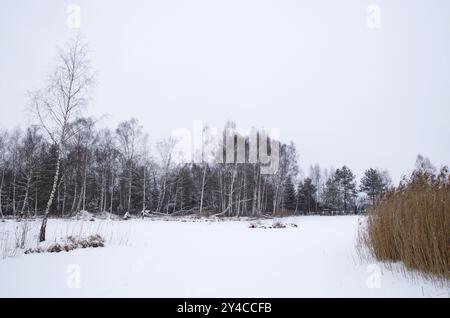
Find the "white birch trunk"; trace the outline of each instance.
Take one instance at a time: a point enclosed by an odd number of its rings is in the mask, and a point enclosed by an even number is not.
[[[61,156],[61,150],[58,148],[60,147],[58,144],[57,151],[57,160],[56,167],[53,184],[49,199],[47,203],[46,209],[44,215],[41,226],[39,238],[40,242],[45,241],[46,237],[45,235],[46,231],[47,220],[56,190],[58,182],[60,166]]]
[[[207,166],[205,165],[204,167],[202,181],[201,194],[200,201],[200,205],[199,212],[201,215],[203,206],[204,188],[205,186],[206,170]]]

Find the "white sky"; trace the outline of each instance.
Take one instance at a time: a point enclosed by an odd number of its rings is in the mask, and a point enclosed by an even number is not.
[[[388,168],[395,181],[404,173],[411,170],[418,152],[428,156],[436,166],[450,163],[450,0],[392,0],[386,1],[336,0],[272,0],[210,0],[108,1],[0,0],[0,128],[26,127],[31,121],[25,110],[27,103],[26,91],[42,87],[46,76],[52,68],[57,46],[61,46],[76,30],[66,28],[67,6],[74,2],[81,7],[81,31],[91,44],[93,65],[98,72],[98,84],[88,114],[99,117],[102,113],[110,115],[99,123],[114,128],[118,122],[134,116],[140,120],[153,143],[180,127],[192,128],[194,120],[200,120],[221,128],[227,119],[235,120],[240,127],[261,126],[279,129],[282,141],[295,141],[303,170],[317,161],[322,167],[348,165],[360,177],[365,169],[371,167]],[[381,29],[371,29],[366,26],[367,6],[374,1],[381,9]]]

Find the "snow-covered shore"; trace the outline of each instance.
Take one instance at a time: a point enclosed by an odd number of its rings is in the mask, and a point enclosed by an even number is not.
[[[108,220],[83,221],[79,220],[50,220],[48,226],[48,236],[52,239],[75,233],[86,234],[98,233],[106,237],[106,247],[81,249],[66,252],[25,255],[19,251],[16,256],[0,259],[0,297],[450,297],[449,291],[444,288],[438,288],[419,278],[406,277],[400,270],[402,265],[396,264],[389,270],[379,263],[372,264],[359,258],[355,248],[358,220],[356,216],[306,216],[282,219],[282,222],[296,223],[299,227],[273,228],[248,228],[251,221],[193,222],[189,221],[141,220],[116,221]],[[18,222],[8,221],[0,223],[0,232],[8,230],[12,233]],[[33,240],[39,221],[32,221],[30,225],[29,240]],[[269,226],[275,220],[264,220]]]

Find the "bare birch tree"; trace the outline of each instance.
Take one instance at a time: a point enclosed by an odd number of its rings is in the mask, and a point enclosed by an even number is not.
[[[81,36],[77,36],[69,41],[65,50],[60,50],[57,59],[57,64],[54,72],[49,78],[48,87],[31,95],[33,109],[40,126],[45,130],[52,142],[56,146],[57,154],[56,165],[53,184],[47,203],[40,230],[39,241],[45,241],[46,227],[48,218],[58,183],[63,147],[66,141],[77,132],[69,130],[69,125],[72,120],[77,117],[88,103],[89,99],[89,93],[93,85],[93,75],[87,53],[88,53],[86,45]]]

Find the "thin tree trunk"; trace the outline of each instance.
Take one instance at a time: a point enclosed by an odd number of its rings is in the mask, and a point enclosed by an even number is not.
[[[225,194],[224,175],[221,171],[219,177],[220,186],[220,190],[221,198],[220,196],[221,202],[221,211],[225,211],[226,207],[225,206]]]
[[[258,172],[257,181],[257,215],[260,216],[261,214],[261,176],[260,165],[258,162],[258,167],[257,174]]]
[[[29,191],[31,180],[32,170],[30,170],[28,175],[27,178],[27,182],[25,195],[24,200],[21,211],[21,216],[23,216],[25,210],[25,206],[27,205]]]
[[[36,184],[35,191],[35,217],[37,217],[38,213],[38,187]]]
[[[105,179],[105,183],[102,190],[104,194],[104,199],[102,207],[102,212],[105,212],[107,209],[107,201],[108,203],[107,192],[108,187],[107,185],[106,172],[104,177]]]
[[[320,178],[317,178],[317,184],[316,188],[317,186],[316,193],[316,202],[315,207],[316,205],[315,210],[316,214],[317,214],[318,208],[319,199],[320,189]]]
[[[80,206],[81,208],[82,202],[84,189],[83,180],[82,182],[80,192],[78,199],[77,205],[75,211],[80,211]]]
[[[346,213],[347,209],[347,193],[345,189],[344,191],[344,214]]]
[[[123,191],[124,186],[119,178],[119,185],[118,183],[119,189],[119,208],[122,210],[124,210],[125,209],[124,204],[123,192],[124,190]],[[119,211],[122,212],[123,212],[123,211]]]
[[[45,241],[46,237],[46,228],[48,217],[53,200],[55,194],[59,176],[60,167],[61,155],[61,150],[58,148],[60,147],[58,144],[57,151],[57,160],[56,167],[53,184],[52,189],[46,208],[42,222],[40,230],[39,238],[40,242]]]
[[[101,191],[100,202],[98,206],[98,209],[100,213],[103,212],[104,202],[106,200],[104,196],[105,182],[104,169],[102,169],[101,180],[102,178],[100,193]]]
[[[64,188],[63,193],[63,198],[61,214],[63,217],[65,213],[66,195],[66,188],[67,190],[66,182],[66,178],[63,178],[63,185],[64,183],[63,190]]]
[[[229,202],[229,208],[228,213],[230,217],[232,214],[233,197],[234,185],[236,170],[236,165],[235,165],[232,171],[232,176],[230,184]]]
[[[255,216],[257,211],[257,202],[258,196],[257,194],[258,172],[259,174],[258,169],[259,164],[258,162],[255,166],[254,178],[253,187],[253,192],[252,209],[252,213],[251,211],[252,216]]]
[[[86,208],[85,204],[86,202],[86,192],[87,174],[87,149],[85,152],[85,160],[84,173],[83,196],[83,209],[85,212]]]
[[[107,185],[106,174],[107,173],[103,172],[102,181],[102,188],[101,190],[102,194],[102,198],[100,208],[100,212],[102,212],[106,211],[107,193]]]
[[[176,210],[177,197],[178,191],[178,179],[175,183],[175,188],[174,203],[172,211],[173,214]],[[183,208],[182,202],[182,198],[181,196],[180,203],[180,210],[184,209]]]
[[[145,205],[146,201],[146,169],[144,166],[143,177],[143,206],[142,210],[143,214],[142,214],[143,216],[146,209],[146,203]]]
[[[56,201],[57,206],[56,211],[59,212],[60,212],[60,188],[61,182],[58,182],[57,189],[57,203]]]
[[[273,203],[273,210],[272,214],[274,215],[276,211],[278,203],[279,186],[279,184],[277,184],[276,187]]]
[[[157,210],[159,213],[163,209],[162,205],[164,204],[165,194],[166,194],[167,180],[167,169],[164,173],[163,186],[162,192],[161,192],[159,197]]]
[[[2,172],[2,176],[0,184],[0,213],[2,220],[4,217],[2,205],[2,195],[4,179],[4,174],[5,172],[3,168]]]
[[[76,177],[75,180],[75,187],[74,192],[72,205],[71,210],[71,212],[74,212],[75,208],[76,201],[77,195],[77,188],[78,186],[76,178],[77,179]]]
[[[201,191],[200,204],[199,212],[201,215],[202,211],[203,205],[204,189],[205,185],[206,172],[206,168],[207,168],[206,164],[205,164],[203,172],[202,183]]]
[[[130,212],[131,204],[131,200],[132,184],[132,176],[131,169],[130,167],[129,176],[129,183],[128,200],[128,207],[127,211]]]
[[[114,175],[112,167],[111,169],[111,190],[110,188],[111,192],[110,205],[110,212],[112,215],[113,211],[113,205],[114,189]]]
[[[15,168],[14,166],[13,183],[13,200],[12,204],[13,210],[13,216],[16,217],[16,173]]]

